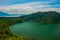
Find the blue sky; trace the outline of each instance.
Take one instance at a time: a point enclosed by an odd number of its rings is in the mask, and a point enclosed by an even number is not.
[[[48,5],[52,5],[54,8],[53,4],[54,5],[60,5],[60,0],[0,0],[0,6],[12,5],[17,4],[23,4],[32,2],[36,2],[40,1],[49,2],[47,1],[53,2],[48,4]],[[59,6],[59,7],[60,7],[60,6]]]
[[[0,0],[0,11],[11,13],[29,13],[33,12],[42,11],[52,11],[50,10],[54,11],[58,11],[59,13],[60,7],[60,0]],[[23,12],[23,11],[24,11],[25,12]]]

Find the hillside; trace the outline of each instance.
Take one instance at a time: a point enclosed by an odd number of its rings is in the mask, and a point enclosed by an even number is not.
[[[50,22],[55,23],[59,23],[60,21],[60,13],[59,13],[55,11],[50,11],[46,12],[39,12],[33,13],[29,15],[25,16],[23,16],[19,17],[25,20],[32,21],[42,22],[47,23],[52,23]]]
[[[29,15],[26,15],[18,17],[0,17],[0,39],[3,40],[5,39],[5,36],[7,40],[9,39],[7,39],[9,36],[10,39],[15,38],[16,38],[16,37],[20,40],[19,38],[22,38],[11,34],[10,29],[9,31],[9,26],[13,25],[17,23],[21,23],[25,21],[29,21],[38,22],[45,24],[52,23],[60,23],[60,13],[59,13],[55,11],[50,11],[48,12],[39,12],[33,13]],[[0,16],[3,16],[10,15],[5,13],[0,12]],[[16,40],[18,39],[13,39]],[[3,37],[3,35],[4,35],[4,36]],[[2,37],[2,38],[1,39],[1,37]],[[28,38],[27,37],[27,39],[28,39]]]

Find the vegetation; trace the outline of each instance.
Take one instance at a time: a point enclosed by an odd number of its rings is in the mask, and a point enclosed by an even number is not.
[[[14,17],[7,17],[9,18],[5,17],[0,17],[0,40],[33,40],[31,38],[20,36],[15,35],[11,34],[11,31],[9,30],[9,26],[13,25],[17,23],[22,23],[22,20],[21,19],[17,17],[13,18]]]
[[[17,23],[21,23],[25,21],[31,21],[40,22],[44,24],[47,23],[60,23],[60,13],[54,11],[51,11],[47,12],[39,12],[33,13],[29,15],[26,15],[18,17],[0,17],[0,40],[25,40],[23,39],[28,40],[33,40],[27,37],[25,38],[24,36],[24,38],[21,36],[12,35],[9,29],[9,26],[13,25]],[[1,13],[1,12],[0,11],[0,13]]]
[[[60,23],[60,13],[59,13],[55,11],[50,11],[48,12],[39,12],[33,13],[29,15],[25,16],[21,16],[21,18],[23,18],[25,20],[38,22],[45,23]]]

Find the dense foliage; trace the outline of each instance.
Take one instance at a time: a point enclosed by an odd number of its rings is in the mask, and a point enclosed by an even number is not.
[[[29,15],[25,16],[21,16],[21,18],[23,18],[25,20],[38,22],[47,23],[60,23],[60,13],[59,13],[55,11],[50,11],[48,12],[39,12],[33,13]]]

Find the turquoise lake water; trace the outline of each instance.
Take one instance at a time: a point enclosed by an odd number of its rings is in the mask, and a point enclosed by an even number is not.
[[[13,34],[18,35],[26,36],[31,37],[35,38],[33,39],[36,40],[60,40],[60,24],[42,24],[38,22],[22,22],[24,23],[19,23],[14,25],[9,28]]]

